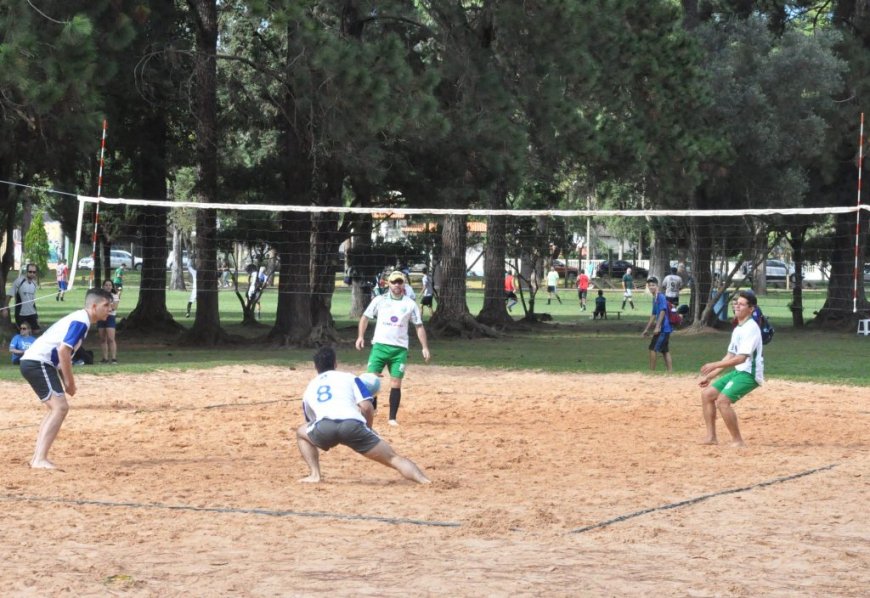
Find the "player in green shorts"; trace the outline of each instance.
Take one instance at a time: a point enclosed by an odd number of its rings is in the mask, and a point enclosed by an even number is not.
[[[394,271],[388,276],[389,293],[374,298],[359,321],[356,348],[361,351],[366,343],[364,339],[369,320],[377,318],[377,323],[372,341],[373,345],[367,368],[368,372],[379,374],[387,367],[391,378],[389,402],[389,424],[394,426],[399,425],[396,418],[401,398],[401,385],[408,357],[409,338],[408,333],[409,323],[414,325],[422,347],[422,356],[427,363],[430,359],[427,338],[423,324],[420,310],[416,302],[405,295],[405,278],[402,272]]]
[[[732,446],[743,447],[745,443],[740,432],[736,413],[732,405],[763,383],[763,370],[762,341],[760,328],[752,317],[752,313],[757,303],[754,293],[741,290],[732,306],[738,322],[732,333],[727,353],[721,360],[704,364],[701,368],[702,408],[707,434],[702,444],[717,444],[716,425],[717,409],[732,437]],[[713,378],[727,368],[734,366],[734,370],[712,382]]]

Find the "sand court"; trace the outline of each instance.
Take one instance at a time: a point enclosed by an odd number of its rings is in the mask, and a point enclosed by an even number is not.
[[[33,471],[27,467],[43,410],[25,383],[0,382],[5,399],[0,419],[2,483],[0,490],[0,585],[10,594],[171,596],[176,595],[311,595],[384,596],[437,595],[548,596],[673,594],[697,596],[802,595],[860,596],[870,584],[870,535],[867,389],[772,380],[736,406],[747,449],[730,448],[720,420],[720,446],[704,446],[699,391],[693,378],[637,374],[593,376],[414,365],[404,384],[399,428],[387,427],[385,408],[376,418],[375,429],[401,453],[421,466],[434,483],[424,488],[402,479],[399,474],[339,447],[321,456],[324,484],[298,484],[307,471],[297,451],[293,430],[302,421],[300,395],[314,369],[238,366],[210,370],[97,377],[81,373],[78,395],[50,455],[62,471]]]

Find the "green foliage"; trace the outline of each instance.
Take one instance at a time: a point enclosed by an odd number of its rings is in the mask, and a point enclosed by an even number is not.
[[[22,256],[22,264],[31,263],[35,264],[42,275],[46,275],[48,271],[48,259],[50,252],[47,233],[45,229],[43,210],[36,210],[33,214],[30,226],[27,231],[24,240]]]

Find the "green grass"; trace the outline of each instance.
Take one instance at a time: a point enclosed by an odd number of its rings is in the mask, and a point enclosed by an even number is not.
[[[570,372],[599,373],[647,371],[647,339],[640,337],[651,307],[651,298],[640,290],[635,295],[636,310],[623,311],[621,320],[592,321],[587,313],[580,313],[574,290],[562,290],[563,304],[546,305],[546,295],[536,303],[536,311],[551,314],[554,321],[511,332],[498,339],[458,340],[432,339],[433,364]],[[118,337],[120,366],[94,366],[87,371],[99,374],[115,372],[138,373],[160,370],[197,369],[244,363],[308,367],[311,350],[277,349],[261,339],[272,325],[277,301],[275,290],[266,291],[262,303],[263,322],[253,327],[241,327],[242,309],[234,292],[220,291],[221,323],[228,332],[251,340],[237,348],[203,349],[179,348],[171,340],[140,342],[122,332]],[[870,368],[866,367],[870,349],[870,338],[848,333],[792,329],[789,308],[790,292],[777,289],[761,299],[761,305],[778,329],[773,343],[765,347],[766,377],[770,378],[870,386]],[[676,373],[695,374],[701,364],[724,356],[728,341],[727,331],[696,334],[677,334],[670,340]],[[333,314],[343,342],[339,355],[343,364],[362,370],[368,353],[352,349],[357,320],[349,318],[350,290],[340,283],[333,298]],[[63,303],[55,301],[49,286],[45,284],[38,303],[41,322],[48,325],[82,304],[84,291],[76,288]],[[182,325],[189,326],[193,321],[183,318],[189,292],[167,291],[167,307]],[[122,318],[136,306],[139,277],[130,273],[118,313]],[[807,318],[824,303],[824,290],[804,291]],[[467,296],[470,313],[477,314],[482,306],[482,291],[472,288]],[[6,367],[0,366],[0,379],[20,380],[17,369],[7,362]],[[620,309],[621,292],[607,291],[609,313]],[[411,367],[418,367],[422,362],[416,338],[412,333]],[[86,345],[98,353],[96,331],[92,331]],[[517,318],[522,312],[518,305],[513,314]]]

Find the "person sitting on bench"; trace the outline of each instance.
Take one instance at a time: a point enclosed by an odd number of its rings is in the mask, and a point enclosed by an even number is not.
[[[595,309],[593,313],[593,319],[607,319],[606,306],[606,297],[604,297],[603,290],[598,290],[597,296],[595,299]]]

